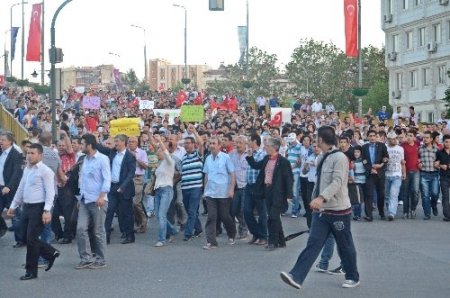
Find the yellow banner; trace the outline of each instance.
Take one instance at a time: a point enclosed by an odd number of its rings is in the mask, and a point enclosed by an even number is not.
[[[123,118],[119,119],[110,121],[110,135],[113,137],[119,134],[123,134],[129,137],[132,136],[140,136],[140,118]]]

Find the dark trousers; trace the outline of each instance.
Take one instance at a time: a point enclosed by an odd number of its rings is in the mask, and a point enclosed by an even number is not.
[[[253,193],[254,184],[247,184],[245,189],[244,208],[244,217],[250,232],[255,238],[262,240],[267,240],[267,233],[268,235],[267,226],[267,211],[266,204],[264,198],[256,197]],[[256,220],[254,213],[255,208],[258,215],[258,220]]]
[[[58,187],[58,195],[54,202],[54,207],[52,217],[51,226],[57,240],[58,239],[63,238],[70,239],[74,238],[75,230],[76,228],[72,220],[72,216],[74,208],[76,204],[76,200],[71,190],[67,187],[62,188]],[[59,218],[61,214],[64,218],[64,230],[62,227]]]
[[[420,171],[413,172],[409,171],[406,176],[406,179],[402,181],[401,191],[403,204],[403,213],[408,213],[411,211],[415,211],[419,201],[420,187]]]
[[[442,194],[442,202],[443,216],[448,219],[450,219],[450,214],[449,195],[450,181],[450,177],[441,176],[440,179],[440,183]]]
[[[225,227],[228,237],[234,239],[236,235],[236,227],[234,222],[230,215],[230,211],[231,199],[227,198],[207,198],[208,215],[205,228],[206,232],[207,242],[213,245],[217,246],[216,235],[216,227],[218,214],[220,214],[220,217]]]
[[[24,234],[26,234],[27,253],[26,254],[26,268],[25,266],[27,272],[37,276],[38,270],[38,260],[39,256],[41,256],[48,260],[52,257],[56,250],[50,245],[40,240],[39,237],[44,227],[42,219],[44,203],[39,203],[35,204],[23,204],[23,210],[21,219],[22,221],[21,226],[25,229]]]
[[[308,241],[306,247],[299,256],[296,263],[290,272],[293,276],[295,281],[302,284],[306,277],[310,269],[319,255],[331,232],[335,239],[339,255],[341,259],[341,263],[345,272],[345,279],[350,280],[359,281],[359,274],[357,268],[356,252],[350,228],[351,222],[351,214],[345,215],[333,215],[314,212],[312,216],[312,222]]]
[[[307,224],[308,228],[311,228],[312,216],[312,211],[309,205],[312,199],[312,194],[315,184],[314,182],[309,182],[308,180],[307,187],[307,192],[306,199],[308,200],[303,200],[305,208],[306,213]]]
[[[124,233],[127,238],[134,239],[134,220],[133,203],[132,198],[125,198],[123,194],[116,191],[119,189],[119,184],[112,183],[110,191],[108,194],[108,207],[105,222],[105,226],[106,234],[110,236],[114,214],[117,210],[120,229]]]
[[[4,209],[9,207],[9,202],[8,202],[6,197],[1,194],[1,190],[2,188],[0,186],[0,230],[5,230],[8,228],[5,221],[1,215],[2,214]]]
[[[384,174],[380,176],[372,174],[368,178],[366,184],[366,192],[364,196],[365,211],[366,217],[372,218],[373,216],[372,212],[373,208],[372,204],[374,195],[374,190],[376,190],[377,196],[377,205],[378,211],[380,216],[384,216],[385,194],[385,178]]]
[[[273,193],[273,187],[266,187],[266,201],[268,213],[268,243],[279,247],[283,247],[287,245],[286,244],[281,220],[281,213],[285,211],[281,207],[274,204],[274,198],[277,194]]]

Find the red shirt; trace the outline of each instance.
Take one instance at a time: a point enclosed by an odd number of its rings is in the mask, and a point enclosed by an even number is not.
[[[93,132],[97,130],[98,122],[98,116],[96,115],[92,116],[87,116],[85,120],[87,128],[89,132]]]
[[[410,145],[406,142],[401,145],[403,147],[404,151],[404,155],[406,171],[409,172],[415,172],[419,171],[418,164],[419,155],[418,154],[419,146],[421,146],[417,142],[412,145]]]
[[[76,162],[76,157],[75,153],[67,154],[60,155],[61,163],[61,168],[64,174],[66,174]]]

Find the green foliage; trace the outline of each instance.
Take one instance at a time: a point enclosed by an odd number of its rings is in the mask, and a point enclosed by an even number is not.
[[[389,93],[388,80],[383,81],[379,80],[381,81],[376,81],[372,87],[369,91],[366,97],[363,98],[363,112],[369,110],[367,109],[372,108],[373,114],[376,115],[378,111],[380,111],[382,106],[386,106],[388,112],[392,114],[392,107],[388,103]]]
[[[175,85],[171,88],[173,92],[177,93],[182,89],[184,89],[184,87],[182,83],[183,82],[177,81]]]
[[[128,85],[129,88],[134,89],[136,88],[139,83],[139,81],[135,72],[134,69],[130,68],[125,75],[124,80],[125,84]]]
[[[49,94],[50,92],[50,87],[47,85],[32,84],[31,87],[33,87],[34,91],[39,94]]]
[[[447,117],[450,117],[450,87],[448,87],[445,92],[445,97],[442,99],[447,102],[446,105],[448,109],[447,110]],[[450,69],[449,71],[448,69],[447,74],[450,80]]]
[[[12,83],[17,81],[17,78],[13,76],[9,76],[11,77],[7,77],[6,80],[8,82]]]
[[[24,80],[17,80],[16,82],[19,87],[29,86],[27,85],[29,85],[29,81],[26,79]]]

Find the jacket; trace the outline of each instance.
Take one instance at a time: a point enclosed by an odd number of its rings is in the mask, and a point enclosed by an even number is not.
[[[385,144],[380,142],[376,142],[375,145],[375,164],[379,164],[383,163],[383,167],[377,171],[379,177],[384,177],[387,164],[386,158],[387,160],[389,157],[387,150],[387,148]],[[370,155],[370,143],[362,145],[362,156],[363,160],[367,161],[367,163],[372,169],[372,165]]]
[[[3,169],[3,176],[5,184],[4,186],[9,188],[10,192],[4,196],[9,204],[14,197],[18,187],[23,174],[23,164],[24,162],[22,154],[17,151],[13,146],[11,149],[5,161]],[[0,154],[2,154],[1,148],[0,150]]]

